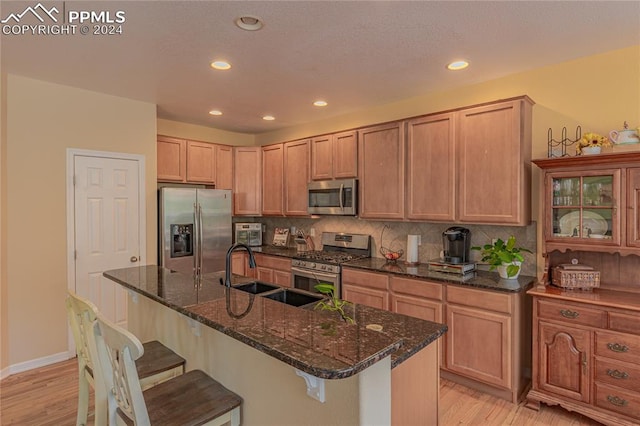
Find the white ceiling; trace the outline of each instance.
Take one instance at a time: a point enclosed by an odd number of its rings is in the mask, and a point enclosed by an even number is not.
[[[630,46],[640,44],[640,1],[416,1],[412,2],[396,1],[162,1],[56,2],[44,2],[48,8],[55,4],[61,10],[125,11],[122,35],[103,36],[79,34],[64,36],[2,35],[2,71],[157,104],[158,117],[238,132],[259,133],[337,116],[368,107],[484,81],[517,72]],[[266,26],[258,32],[241,31],[233,23],[237,17],[248,14],[262,17]],[[38,1],[0,2],[0,15],[2,19],[36,5]],[[455,74],[444,69],[447,62],[464,57],[472,66]],[[220,57],[231,62],[231,71],[212,71],[209,62]],[[313,107],[311,103],[319,97],[329,102],[328,108]],[[210,109],[219,109],[225,114],[216,118],[207,114]],[[269,123],[260,118],[267,113],[277,118]],[[602,64],[611,67],[625,64]]]

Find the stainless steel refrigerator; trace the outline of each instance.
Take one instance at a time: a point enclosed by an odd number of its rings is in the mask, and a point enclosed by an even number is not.
[[[226,252],[232,243],[232,198],[230,190],[164,187],[159,190],[159,264],[169,269],[197,275],[218,271],[224,271]]]

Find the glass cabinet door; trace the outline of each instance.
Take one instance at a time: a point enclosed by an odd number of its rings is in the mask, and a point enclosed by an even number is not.
[[[590,244],[597,240],[601,243],[610,243],[619,241],[617,213],[614,194],[619,193],[619,171],[613,170],[587,173],[580,175],[561,173],[556,173],[549,176],[552,193],[550,198],[551,210],[551,232],[547,231],[550,238],[568,238],[589,239]]]

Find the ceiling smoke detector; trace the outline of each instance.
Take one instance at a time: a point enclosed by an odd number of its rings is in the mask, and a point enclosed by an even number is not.
[[[235,20],[235,24],[240,28],[247,31],[257,31],[261,29],[264,25],[261,19],[258,17],[250,15],[245,15],[240,17]]]

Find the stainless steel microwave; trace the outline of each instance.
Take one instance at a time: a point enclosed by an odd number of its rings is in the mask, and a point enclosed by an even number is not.
[[[342,179],[338,180],[327,180],[310,182],[308,185],[308,213],[319,215],[357,215],[357,201],[358,195],[356,179]]]

